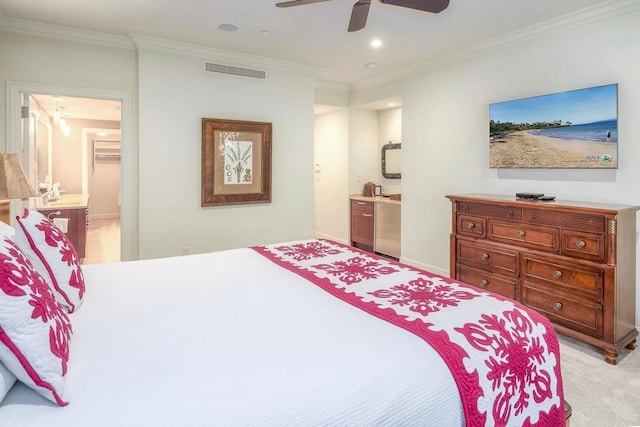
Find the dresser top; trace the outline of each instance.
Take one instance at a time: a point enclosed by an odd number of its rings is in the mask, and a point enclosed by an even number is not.
[[[502,195],[474,193],[469,194],[449,195],[445,196],[452,201],[482,202],[482,201],[511,206],[518,205],[523,207],[534,208],[538,207],[545,208],[556,208],[560,209],[568,207],[575,208],[592,209],[596,210],[613,212],[630,211],[636,211],[640,210],[640,206],[577,201],[565,200],[543,201],[539,200],[517,199],[514,195],[510,196]]]

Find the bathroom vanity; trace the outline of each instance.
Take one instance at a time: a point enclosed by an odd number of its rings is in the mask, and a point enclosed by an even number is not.
[[[79,258],[81,259],[85,258],[86,240],[88,224],[88,210],[89,196],[81,194],[68,194],[64,193],[56,200],[50,201],[38,208],[39,211],[53,221],[56,218],[64,218],[68,219],[67,231],[66,233],[67,237],[73,245]]]
[[[355,195],[350,197],[350,241],[352,246],[371,252],[398,259],[400,258],[401,204],[400,200],[392,200],[388,197],[381,196],[369,197]]]

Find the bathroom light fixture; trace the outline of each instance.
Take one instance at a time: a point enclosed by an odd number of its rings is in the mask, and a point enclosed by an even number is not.
[[[371,41],[370,45],[374,48],[378,48],[382,46],[382,41],[379,39],[375,39]]]
[[[0,200],[11,199],[24,199],[36,196],[36,192],[29,183],[17,153],[0,153]]]

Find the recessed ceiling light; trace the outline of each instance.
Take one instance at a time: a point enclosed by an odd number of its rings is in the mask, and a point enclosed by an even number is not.
[[[262,29],[261,34],[265,36],[269,35],[269,31],[267,30],[263,30]]]
[[[237,25],[224,23],[225,24],[222,24],[218,25],[218,29],[222,30],[220,31],[230,32],[234,32],[238,30],[238,27],[236,26]]]
[[[382,46],[382,41],[379,39],[376,39],[372,40],[370,45],[374,48],[378,48]]]
[[[375,69],[377,67],[377,63],[367,63],[365,66],[365,68],[370,69]]]

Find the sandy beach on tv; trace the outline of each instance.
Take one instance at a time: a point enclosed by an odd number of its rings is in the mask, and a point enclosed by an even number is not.
[[[489,156],[491,168],[605,168],[617,168],[617,143],[593,142],[574,140],[567,140],[545,136],[531,134],[527,131],[516,131],[499,138],[492,139],[490,143],[490,152]],[[602,161],[602,155],[610,155],[613,159],[609,162]]]

